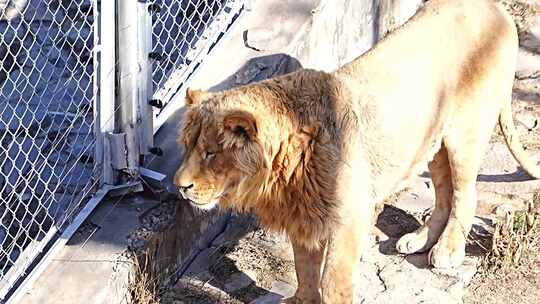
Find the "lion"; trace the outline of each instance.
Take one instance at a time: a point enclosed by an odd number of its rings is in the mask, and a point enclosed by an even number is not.
[[[182,196],[200,209],[223,208],[255,213],[264,227],[287,234],[293,247],[298,285],[295,295],[283,301],[287,303],[352,303],[362,249],[366,246],[375,204],[400,189],[427,164],[435,190],[435,207],[423,227],[400,238],[396,246],[398,251],[405,254],[429,251],[429,263],[435,267],[446,268],[458,266],[464,260],[466,239],[471,227],[477,201],[475,184],[481,162],[497,120],[510,151],[524,169],[534,178],[540,178],[540,169],[526,154],[519,140],[512,118],[511,103],[518,45],[517,31],[512,19],[499,5],[486,0],[430,0],[407,23],[386,37],[369,51],[332,72],[303,69],[284,75],[219,92],[187,89],[184,123],[179,141],[185,148],[184,162],[174,176],[174,182]]]

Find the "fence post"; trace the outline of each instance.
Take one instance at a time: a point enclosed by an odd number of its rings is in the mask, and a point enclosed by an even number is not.
[[[139,163],[139,145],[137,141],[137,129],[138,125],[137,116],[137,82],[137,54],[135,50],[138,46],[137,35],[137,0],[124,0],[117,2],[118,46],[118,72],[119,112],[118,121],[119,129],[118,131],[125,134],[125,151],[113,151],[113,153],[125,154],[127,161],[127,166],[126,171],[136,173]]]
[[[138,5],[138,37],[137,58],[139,67],[137,84],[138,94],[138,109],[137,111],[141,120],[140,122],[139,135],[140,151],[142,155],[147,155],[154,145],[153,140],[153,109],[150,103],[153,93],[152,70],[152,63],[149,56],[152,50],[152,21],[149,9],[149,4],[139,0]]]
[[[94,83],[94,105],[96,145],[95,150],[95,160],[102,171],[100,184],[115,184],[115,174],[111,164],[111,155],[109,142],[106,139],[106,134],[115,132],[116,94],[116,29],[116,1],[113,0],[109,1],[101,1],[99,8],[94,10],[99,17],[97,22],[95,22],[95,35],[94,66],[99,68],[99,74],[95,72]],[[98,5],[96,0],[95,7]]]
[[[118,1],[117,15],[118,21],[118,49],[119,67],[118,71],[119,99],[120,99],[119,131],[125,134],[125,138],[127,166],[127,171],[133,174],[138,174],[142,155],[148,154],[153,144],[152,122],[153,118],[152,109],[149,102],[152,93],[151,72],[151,66],[148,55],[151,48],[151,21],[145,1],[130,0]],[[119,150],[113,153],[121,153]]]

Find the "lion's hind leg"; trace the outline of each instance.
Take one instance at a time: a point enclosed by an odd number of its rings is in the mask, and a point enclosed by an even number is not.
[[[437,243],[433,247],[429,254],[429,263],[438,268],[449,268],[459,266],[465,258],[465,249],[467,237],[471,229],[476,209],[477,202],[476,181],[482,159],[483,154],[489,142],[491,128],[482,128],[472,123],[465,116],[464,121],[456,122],[454,131],[443,139],[448,150],[448,157],[451,170],[453,193],[451,203],[451,210],[447,224]],[[486,124],[490,125],[492,116],[486,115]]]
[[[445,227],[448,220],[451,209],[452,192],[453,192],[450,167],[446,148],[443,144],[440,149],[435,155],[433,159],[428,165],[435,190],[435,207],[432,213],[423,226],[411,233],[406,234],[400,238],[396,245],[398,252],[405,254],[410,254],[418,252],[424,252],[430,249],[437,242]]]

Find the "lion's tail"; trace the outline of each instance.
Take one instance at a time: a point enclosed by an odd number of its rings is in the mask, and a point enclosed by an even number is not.
[[[519,137],[513,121],[511,103],[506,101],[503,106],[499,115],[499,123],[507,145],[511,153],[518,162],[528,174],[537,179],[540,179],[540,168],[529,156],[523,147],[519,139]]]

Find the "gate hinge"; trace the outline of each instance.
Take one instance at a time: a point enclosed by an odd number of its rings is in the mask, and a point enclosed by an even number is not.
[[[159,14],[161,11],[161,6],[155,3],[152,3],[148,5],[148,12],[151,13],[155,13]]]
[[[113,169],[118,170],[125,170],[128,166],[127,158],[127,154],[126,133],[112,133],[110,132],[106,134],[106,138],[108,142],[110,159],[110,164]]]
[[[152,99],[147,103],[152,106],[159,109],[163,108],[163,102],[159,99]]]
[[[164,60],[163,59],[163,55],[157,52],[150,52],[148,55],[149,58],[153,60],[160,61]]]

